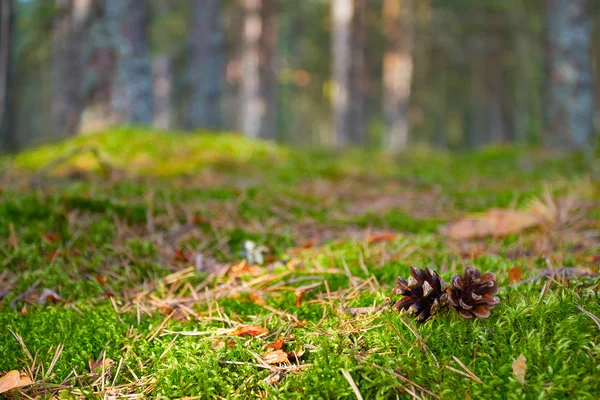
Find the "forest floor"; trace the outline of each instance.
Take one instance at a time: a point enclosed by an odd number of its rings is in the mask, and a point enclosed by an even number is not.
[[[4,393],[1,397],[78,397],[245,398],[420,398],[424,399],[537,398],[597,399],[600,395],[600,196],[582,157],[518,148],[491,148],[477,152],[454,154],[419,149],[397,156],[377,152],[351,151],[341,154],[295,150],[229,135],[171,135],[132,129],[76,138],[0,160],[0,376],[17,369],[17,381],[32,384]],[[409,266],[432,267],[448,282],[468,264],[497,275],[500,301],[487,319],[466,319],[446,308],[424,323],[388,307],[399,298],[391,293],[398,276],[409,277]],[[503,227],[493,226],[489,232],[458,232],[442,228],[470,229],[452,223],[464,216],[489,217],[488,210],[500,208],[537,213],[541,222],[524,226],[513,218]],[[10,386],[8,377],[0,385]]]

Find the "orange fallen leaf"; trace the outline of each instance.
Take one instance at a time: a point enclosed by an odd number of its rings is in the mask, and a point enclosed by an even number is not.
[[[53,290],[51,289],[47,289],[47,288],[42,291],[42,293],[38,299],[38,303],[42,304],[51,303],[56,304],[62,302],[62,299],[60,295]]]
[[[283,339],[279,339],[269,344],[265,347],[265,350],[269,349],[276,350],[281,350],[285,342]]]
[[[302,320],[302,321],[293,322],[292,325],[294,327],[302,327],[307,326],[307,322],[306,320]]]
[[[300,249],[307,249],[315,246],[315,239],[309,239],[303,243],[297,247]]]
[[[515,283],[520,281],[522,277],[522,272],[521,268],[518,267],[514,267],[508,270],[508,278],[510,283]]]
[[[526,359],[524,355],[521,354],[517,359],[513,361],[512,366],[513,373],[515,376],[516,380],[522,384],[526,383],[525,382],[525,376],[527,369]]]
[[[266,353],[263,357],[264,361],[269,364],[279,364],[289,362],[287,353],[281,350],[277,350],[270,352]]]
[[[539,225],[541,221],[539,216],[523,211],[496,208],[489,210],[483,214],[459,219],[442,228],[441,231],[452,239],[461,239],[465,240],[490,236],[500,237],[520,232],[526,229]]]
[[[393,233],[380,233],[382,234],[378,234],[370,235],[367,240],[369,244],[373,244],[383,242],[390,242],[396,239],[397,235]]]
[[[188,262],[190,258],[189,253],[182,249],[178,249],[174,252],[173,259],[176,261]]]
[[[196,225],[199,225],[208,223],[209,221],[201,215],[199,214],[195,214],[197,215],[194,215],[191,222]]]
[[[28,376],[22,375],[19,371],[14,370],[7,372],[7,374],[0,378],[0,393],[4,393],[12,390],[17,389],[33,384],[32,380]]]
[[[585,261],[589,263],[600,263],[600,255],[591,255],[587,257],[586,257]]]
[[[249,264],[245,259],[239,263],[233,266],[229,270],[229,276],[231,279],[245,275],[243,274],[248,274],[251,276],[258,276],[262,273],[262,269],[259,265]]]
[[[256,303],[256,304],[261,305],[265,304],[265,301],[260,295],[256,294],[251,294],[250,297],[250,299]]]
[[[59,235],[55,232],[48,232],[44,233],[41,233],[40,235],[43,240],[49,243],[53,243],[57,241],[59,239]]]
[[[240,326],[229,332],[228,335],[231,336],[249,335],[253,337],[254,337],[268,333],[269,331],[268,329],[263,327],[257,326]]]

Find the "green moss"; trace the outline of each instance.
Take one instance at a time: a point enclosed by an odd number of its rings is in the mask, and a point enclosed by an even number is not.
[[[182,134],[123,128],[30,150],[11,159],[0,158],[0,168],[17,167],[20,182],[27,182],[32,172],[72,149],[93,144],[104,159],[131,178],[112,180],[96,172],[75,180],[68,173],[80,170],[98,172],[98,164],[90,154],[75,157],[49,173],[37,190],[7,183],[0,193],[0,269],[10,282],[8,295],[0,304],[0,373],[31,365],[11,331],[19,334],[38,364],[48,368],[58,345],[65,346],[48,382],[58,384],[75,369],[82,374],[104,349],[107,357],[122,363],[116,386],[147,379],[155,382],[147,396],[169,398],[189,396],[239,398],[257,397],[310,399],[355,397],[341,369],[350,373],[364,398],[410,397],[404,389],[414,390],[389,371],[394,371],[445,399],[486,398],[596,398],[600,390],[600,348],[596,323],[576,306],[600,316],[599,279],[544,286],[544,282],[510,286],[507,272],[516,265],[523,270],[523,279],[532,278],[552,261],[563,266],[594,267],[586,259],[600,252],[600,246],[590,241],[584,251],[575,243],[516,259],[512,254],[540,233],[529,231],[501,239],[491,238],[474,243],[453,243],[438,232],[439,226],[460,215],[493,207],[523,206],[549,188],[558,196],[586,186],[587,168],[581,155],[559,155],[523,148],[492,148],[457,155],[420,148],[397,156],[375,152],[299,151],[230,134]],[[343,307],[368,307],[386,300],[397,276],[407,276],[411,265],[433,267],[449,280],[466,262],[498,275],[501,303],[487,320],[464,320],[447,310],[414,330],[427,344],[426,350],[396,312],[353,317],[343,312]],[[157,299],[173,296],[173,287],[161,279],[194,264],[197,252],[225,263],[239,263],[245,240],[268,246],[280,263],[261,269],[262,278],[246,274],[232,280],[207,283],[203,290],[222,290],[223,295],[193,305],[199,320],[165,322],[165,330],[211,332],[230,327],[226,321],[269,327],[267,336],[226,338],[227,345],[215,345],[214,335],[148,335],[166,319],[165,310],[137,314],[136,307],[117,313],[107,296],[112,294],[119,310],[144,288]],[[356,193],[344,193],[344,188],[394,196],[393,190],[436,193],[441,209],[424,216],[418,195],[413,205],[358,214],[350,212]],[[281,336],[286,337],[288,350],[304,347],[306,370],[286,376],[275,386],[266,383],[270,371],[252,366],[267,344]],[[53,288],[65,301],[57,305],[29,304],[25,316],[20,311],[25,303],[14,299],[31,288]],[[65,398],[76,393],[92,398],[99,395],[88,378],[82,378],[60,394]],[[515,380],[511,364],[522,353],[528,360],[525,386]],[[397,234],[388,241],[368,244],[368,229],[387,229]],[[331,299],[323,285],[306,292],[298,306],[295,288],[325,278]],[[174,285],[199,286],[209,274],[192,272]],[[597,194],[585,192],[589,220],[599,215]],[[481,380],[481,384],[448,368],[461,369],[456,356]],[[303,184],[317,179],[326,190],[309,192]],[[187,262],[174,256],[177,248],[192,252]],[[351,293],[360,278],[376,280]],[[289,250],[312,239],[318,247]],[[307,323],[295,327],[288,315]],[[484,249],[471,257],[472,248]],[[284,266],[291,258],[295,269]],[[266,275],[279,279],[261,281]]]

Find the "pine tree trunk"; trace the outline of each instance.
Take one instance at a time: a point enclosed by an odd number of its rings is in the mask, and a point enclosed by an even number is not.
[[[14,101],[12,97],[12,83],[14,79],[14,60],[15,28],[14,26],[16,10],[16,3],[12,0],[1,0],[0,3],[0,153],[17,151],[19,143],[11,120]]]
[[[350,107],[351,84],[350,79],[352,51],[351,49],[352,29],[352,21],[354,13],[354,4],[353,0],[332,0],[332,49],[333,61],[332,63],[334,87],[333,100],[333,112],[335,139],[337,145],[340,146],[346,145],[349,141],[349,125],[351,108]]]
[[[193,0],[192,6],[189,37],[188,42],[188,58],[186,68],[186,88],[189,92],[189,99],[186,105],[184,120],[185,129],[192,129],[205,128],[217,130],[222,129],[221,98],[224,81],[224,36],[222,24],[221,0]]]
[[[112,106],[112,96],[118,65],[118,53],[115,35],[119,28],[119,21],[115,16],[110,14],[107,8],[107,0],[94,0],[92,4],[89,29],[85,40],[86,44],[84,48],[85,70],[83,81],[83,90],[84,108],[81,119],[80,132],[89,132],[99,130],[118,122]]]
[[[275,60],[276,32],[276,20],[275,0],[244,0],[244,24],[242,58],[241,97],[240,103],[241,111],[241,128],[245,135],[254,138],[266,138],[271,139],[276,137],[275,100],[276,71]]]
[[[84,71],[84,41],[86,25],[91,5],[90,0],[56,0],[58,16],[54,19],[53,34],[52,65],[52,76],[53,80],[52,89],[53,97],[52,106],[53,132],[55,136],[72,135],[78,132],[83,104],[83,92],[82,83]]]
[[[110,0],[106,2],[108,18],[118,22],[115,38],[118,52],[118,71],[112,95],[112,104],[119,123],[128,124],[151,125],[153,118],[153,88],[148,43],[149,5],[146,0],[130,0],[114,1]]]
[[[261,138],[273,140],[277,139],[277,118],[276,111],[277,107],[276,100],[277,83],[276,79],[277,71],[276,55],[277,49],[277,13],[276,0],[262,0],[261,19],[262,17],[262,32],[260,44],[261,48],[260,53],[260,79],[261,91],[265,107],[263,118],[262,128],[260,136]]]
[[[155,110],[153,122],[153,126],[157,128],[166,130],[172,128],[173,116],[173,105],[172,101],[173,91],[173,62],[171,56],[167,54],[162,54],[155,59],[152,66],[153,82],[153,92],[155,104]]]
[[[366,0],[354,0],[354,12],[352,20],[351,35],[351,53],[349,106],[350,110],[349,116],[351,119],[348,123],[348,143],[354,145],[364,144],[366,140],[367,136],[366,110],[365,105],[368,94],[366,80],[367,76],[365,46],[365,16],[367,9]]]
[[[591,143],[594,124],[594,90],[591,53],[591,38],[592,28],[590,12],[591,0],[546,0],[545,21],[546,39],[545,130],[547,144],[558,149],[587,149]]]
[[[385,126],[386,126],[385,139],[387,147],[392,150],[398,150],[406,147],[409,137],[409,121],[408,116],[413,70],[414,26],[414,0],[384,0],[383,16],[386,39],[386,49],[383,62],[383,103]]]

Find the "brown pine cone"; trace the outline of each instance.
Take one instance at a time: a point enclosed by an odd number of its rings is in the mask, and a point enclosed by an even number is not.
[[[439,275],[438,273],[427,268],[419,270],[411,266],[411,276],[407,281],[401,277],[397,277],[397,283],[391,294],[406,296],[394,304],[392,308],[398,311],[402,309],[408,310],[409,313],[415,315],[416,319],[423,322],[429,319],[434,315],[436,311],[443,307],[446,303],[447,294],[445,292],[447,285]]]
[[[480,317],[481,318],[487,318],[490,314],[489,310],[496,306],[500,301],[498,297],[492,295],[498,291],[498,283],[493,273],[488,272],[482,276],[480,271],[471,266],[467,266],[462,277],[456,274],[451,281],[451,288],[447,289],[448,299],[448,303],[461,315],[466,318]]]

